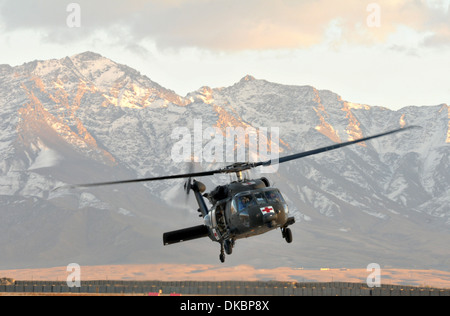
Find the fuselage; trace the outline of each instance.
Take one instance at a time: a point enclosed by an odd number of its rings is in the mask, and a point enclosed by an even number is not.
[[[209,227],[212,233],[210,238],[215,241],[219,241],[223,239],[236,239],[245,238],[264,233],[273,229],[286,226],[289,220],[289,215],[288,206],[278,188],[268,187],[266,182],[260,179],[243,182],[235,182],[228,185],[221,191],[226,191],[226,196],[222,199],[217,201],[204,218],[206,227]]]

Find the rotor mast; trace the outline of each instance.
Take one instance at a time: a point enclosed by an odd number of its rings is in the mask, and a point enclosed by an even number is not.
[[[248,175],[246,172],[253,167],[248,163],[246,163],[238,162],[224,168],[223,171],[225,173],[235,173],[238,182],[242,182],[248,179]]]

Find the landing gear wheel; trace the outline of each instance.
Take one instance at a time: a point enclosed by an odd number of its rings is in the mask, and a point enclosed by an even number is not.
[[[227,255],[231,255],[232,254],[233,246],[232,242],[228,239],[224,241],[224,245],[225,251]]]
[[[285,228],[283,229],[282,230],[282,235],[284,239],[285,239],[287,243],[291,243],[293,239],[291,230],[289,229],[291,228]]]

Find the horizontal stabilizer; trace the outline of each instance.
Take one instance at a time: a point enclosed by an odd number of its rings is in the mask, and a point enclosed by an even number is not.
[[[203,225],[191,227],[175,231],[163,233],[163,241],[164,245],[168,245],[184,241],[200,238],[206,237],[210,234],[207,226]]]

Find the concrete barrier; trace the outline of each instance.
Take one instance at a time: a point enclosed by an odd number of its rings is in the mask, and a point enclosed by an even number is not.
[[[220,282],[180,281],[172,281],[168,282],[158,281],[112,281],[99,280],[95,281],[81,281],[81,287],[69,288],[65,281],[17,281],[12,285],[0,285],[0,294],[5,292],[20,293],[26,292],[43,293],[69,293],[112,294],[140,294],[157,293],[161,291],[165,296],[174,293],[185,295],[234,295],[243,296],[247,295],[302,296],[450,296],[450,289],[441,289],[396,285],[385,285],[375,288],[368,288],[366,284],[362,283],[334,282],[305,282],[297,283],[293,282],[255,281],[224,281]]]

